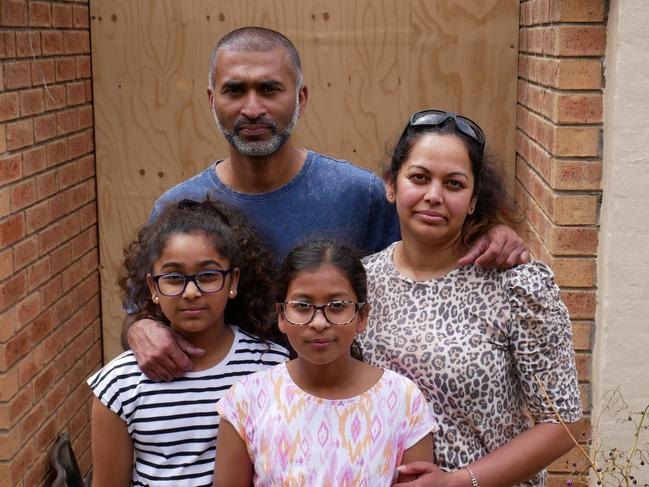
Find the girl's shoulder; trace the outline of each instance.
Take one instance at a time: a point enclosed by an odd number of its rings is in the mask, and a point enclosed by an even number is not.
[[[144,375],[138,365],[132,350],[128,350],[117,356],[88,378],[87,383],[93,391],[99,388],[125,380],[134,381],[139,381]]]
[[[286,361],[289,357],[289,350],[283,346],[270,341],[265,340],[247,331],[243,330],[235,325],[229,325],[235,335],[234,345],[235,353],[241,353],[245,352],[276,362],[268,365],[274,365]]]

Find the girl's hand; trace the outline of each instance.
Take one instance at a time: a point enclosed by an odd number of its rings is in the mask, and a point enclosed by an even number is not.
[[[462,484],[462,478],[463,471],[461,470],[452,473],[443,471],[431,462],[416,461],[403,465],[398,466],[397,469],[401,474],[408,475],[417,475],[416,480],[394,484],[394,487],[451,487],[470,486],[471,482],[467,474],[467,479],[468,483]]]
[[[194,346],[177,333],[171,331],[170,328],[159,322],[149,319],[143,319],[132,324],[128,331],[128,342],[135,355],[139,367],[147,377],[154,381],[170,381],[177,377],[183,376],[185,372],[191,370],[193,365],[190,356],[201,356],[205,351]]]

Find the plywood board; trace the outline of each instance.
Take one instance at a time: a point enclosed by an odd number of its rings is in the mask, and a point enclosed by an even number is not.
[[[134,236],[136,228],[144,222],[156,198],[168,188],[205,168],[210,162],[226,155],[226,144],[213,123],[206,96],[208,55],[214,43],[229,30],[251,24],[277,29],[293,40],[301,54],[306,82],[310,90],[309,106],[296,131],[296,144],[377,169],[384,160],[410,112],[431,106],[461,112],[480,122],[485,129],[491,149],[513,181],[515,123],[518,10],[518,0],[215,0],[90,0],[97,167],[103,323],[105,359],[111,358],[121,351],[118,339],[123,315],[116,283],[124,243]]]

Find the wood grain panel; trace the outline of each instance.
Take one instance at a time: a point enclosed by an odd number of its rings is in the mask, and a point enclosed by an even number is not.
[[[295,133],[298,144],[375,169],[383,162],[410,111],[433,106],[460,111],[479,121],[488,135],[490,146],[502,162],[509,179],[513,180],[515,121],[518,4],[516,0],[284,0],[137,0],[93,0],[90,4],[97,163],[103,323],[105,359],[109,359],[121,351],[118,339],[123,313],[115,284],[122,257],[121,249],[146,218],[154,201],[164,190],[200,171],[215,159],[225,155],[227,148],[212,119],[206,95],[209,53],[216,40],[237,26],[258,25],[280,30],[293,40],[300,52],[310,96],[308,108]]]

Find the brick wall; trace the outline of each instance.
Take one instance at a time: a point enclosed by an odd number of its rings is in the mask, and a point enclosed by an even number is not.
[[[521,0],[520,6],[519,65],[517,125],[516,199],[526,210],[525,226],[529,231],[533,253],[552,267],[573,321],[574,345],[577,352],[577,363],[585,414],[580,440],[586,441],[590,433],[590,369],[596,300],[596,262],[598,239],[598,217],[602,168],[603,66],[606,42],[606,0]],[[549,467],[554,472],[549,485],[565,485],[566,474],[584,469],[586,464],[577,451],[573,451]]]
[[[90,394],[84,380],[101,362],[95,180],[89,18],[88,1],[46,1],[0,0],[0,486],[33,486],[45,484],[52,476],[48,462],[48,454],[58,431],[68,431],[84,471],[90,464],[89,402]]]

